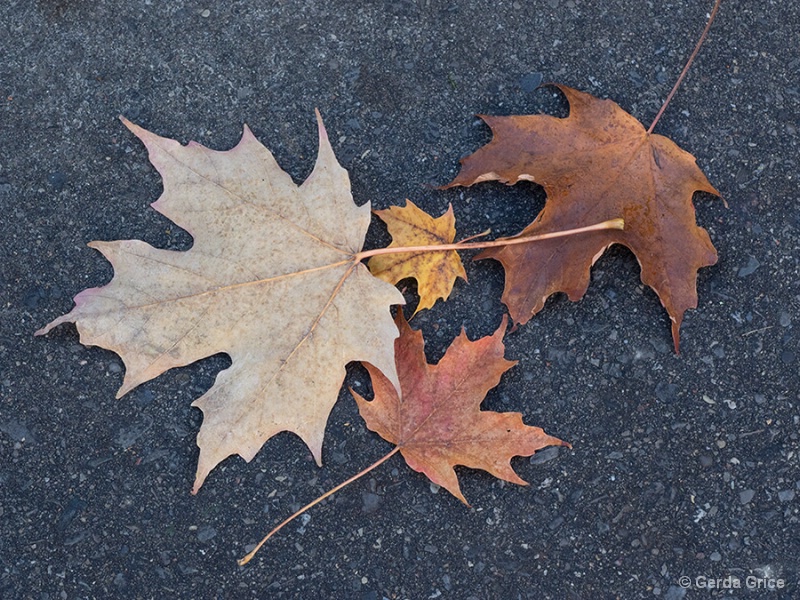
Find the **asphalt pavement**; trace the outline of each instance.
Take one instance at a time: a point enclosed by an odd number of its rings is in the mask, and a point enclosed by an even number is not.
[[[71,309],[74,294],[110,280],[112,268],[87,242],[138,238],[160,248],[188,249],[191,237],[150,208],[162,185],[141,144],[119,123],[119,114],[162,136],[224,150],[237,144],[245,122],[298,183],[310,173],[316,153],[315,107],[325,120],[334,150],[351,177],[354,199],[380,210],[410,200],[437,217],[453,203],[459,239],[491,228],[495,236],[518,233],[545,203],[539,186],[489,183],[466,189],[436,190],[456,175],[459,159],[491,139],[478,114],[568,114],[563,97],[537,83],[552,80],[614,101],[648,125],[694,48],[712,1],[642,2],[638,0],[290,1],[5,0],[0,12],[0,599],[199,598],[456,599],[800,598],[800,346],[800,211],[798,205],[800,126],[800,3],[726,1],[687,79],[655,130],[691,153],[730,206],[709,195],[696,195],[697,218],[719,251],[719,263],[698,274],[699,307],[686,313],[679,357],[672,352],[669,320],[654,293],[640,284],[638,262],[629,251],[614,247],[595,265],[587,297],[575,304],[558,295],[531,322],[506,335],[507,358],[521,361],[487,397],[486,408],[524,412],[525,421],[573,444],[512,463],[529,486],[506,485],[482,472],[458,470],[469,508],[407,467],[398,456],[285,529],[245,568],[235,561],[281,518],[385,454],[390,447],[365,427],[348,392],[343,391],[329,421],[321,469],[298,438],[284,433],[270,440],[250,464],[233,457],[215,470],[197,496],[191,495],[201,414],[190,405],[231,361],[219,355],[168,373],[115,400],[124,366],[109,350],[82,347],[71,324],[37,338],[32,332]],[[502,269],[496,261],[465,261],[470,283],[458,282],[450,300],[413,318],[426,337],[429,361],[438,360],[463,325],[472,339],[493,333],[502,319]],[[350,365],[346,383],[366,393],[370,381],[361,366]],[[386,229],[375,220],[366,245],[387,245]],[[411,302],[415,285],[400,285]]]

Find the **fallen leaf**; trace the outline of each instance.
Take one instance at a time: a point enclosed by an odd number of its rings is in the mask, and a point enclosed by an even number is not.
[[[410,467],[446,489],[465,503],[454,468],[458,465],[484,470],[496,477],[516,484],[527,485],[511,468],[510,459],[515,456],[529,456],[549,445],[570,446],[564,442],[545,433],[541,428],[524,425],[521,413],[500,413],[480,410],[480,406],[487,392],[498,384],[502,375],[517,363],[505,359],[502,339],[507,323],[505,316],[496,333],[473,342],[468,339],[464,331],[456,338],[437,365],[426,363],[422,333],[411,329],[400,311],[396,320],[401,335],[395,342],[395,356],[402,394],[402,400],[393,384],[374,366],[365,364],[370,374],[374,391],[374,400],[368,401],[351,390],[369,429],[397,446]]]
[[[506,276],[503,300],[515,322],[523,324],[542,309],[548,296],[564,291],[573,302],[579,300],[588,288],[590,267],[611,244],[619,243],[631,249],[640,263],[642,282],[654,289],[670,316],[675,350],[679,352],[679,331],[685,310],[697,307],[696,279],[699,268],[715,264],[717,255],[706,230],[697,226],[692,198],[695,190],[720,195],[697,166],[694,157],[663,136],[648,133],[638,121],[610,100],[601,100],[563,85],[557,85],[570,103],[570,115],[563,119],[545,115],[496,117],[480,116],[494,132],[491,142],[461,161],[462,167],[456,178],[445,187],[464,186],[495,179],[510,185],[524,179],[544,186],[548,202],[532,224],[515,237],[571,228],[616,217],[625,219],[625,231],[611,230],[538,243],[487,249],[475,258],[494,258],[503,264]]]
[[[358,258],[370,220],[370,207],[354,205],[347,173],[337,162],[318,112],[319,152],[313,173],[298,187],[245,126],[240,144],[227,152],[212,151],[193,141],[187,146],[149,132],[123,119],[126,126],[146,145],[150,160],[163,177],[164,192],[153,207],[193,235],[193,248],[184,252],[157,249],[141,241],[91,242],[113,265],[116,275],[106,286],[86,290],[75,296],[75,309],[36,332],[42,335],[63,322],[75,322],[83,343],[107,348],[122,356],[127,371],[117,397],[169,370],[224,351],[231,357],[232,366],[219,374],[210,390],[193,403],[205,414],[197,441],[200,452],[194,491],[198,491],[211,469],[233,453],[250,461],[269,438],[282,431],[292,431],[305,442],[320,465],[324,429],[350,360],[369,361],[399,388],[392,344],[398,334],[388,306],[404,302],[396,288],[372,276]]]
[[[415,312],[432,307],[438,299],[447,300],[458,276],[467,280],[465,271],[457,252],[451,250],[439,252],[415,252],[388,254],[371,257],[367,265],[373,275],[393,284],[405,278],[416,278],[418,285],[419,303]],[[392,242],[387,248],[439,245],[452,243],[455,237],[455,219],[451,205],[444,215],[435,219],[420,209],[408,199],[405,207],[391,207],[385,210],[375,211],[376,215],[384,221],[392,238]]]

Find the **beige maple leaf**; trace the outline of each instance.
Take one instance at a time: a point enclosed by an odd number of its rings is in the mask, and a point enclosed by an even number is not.
[[[391,304],[403,304],[403,297],[393,286],[372,276],[358,258],[370,221],[370,203],[357,207],[352,200],[348,174],[337,162],[318,112],[319,152],[313,173],[298,187],[245,125],[241,142],[230,151],[214,151],[192,141],[186,147],[122,120],[148,149],[150,160],[163,177],[164,194],[151,206],[193,235],[194,244],[188,252],[158,249],[138,240],[90,243],[111,262],[116,272],[109,285],[85,290],[75,297],[75,309],[36,332],[41,335],[65,321],[75,322],[83,343],[111,349],[122,357],[127,371],[117,397],[169,370],[224,351],[231,357],[232,366],[219,374],[210,390],[192,404],[205,413],[197,441],[200,451],[194,493],[218,463],[236,453],[249,462],[268,439],[283,430],[295,433],[306,443],[319,465],[325,427],[350,361],[366,361],[380,369],[399,389],[392,344],[399,334],[388,309]]]

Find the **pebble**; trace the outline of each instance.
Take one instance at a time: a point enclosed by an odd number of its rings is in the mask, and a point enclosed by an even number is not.
[[[716,551],[714,553],[713,551],[709,557],[711,561],[717,562],[721,561],[722,557],[720,553]]]
[[[738,277],[743,278],[748,276],[754,273],[760,266],[759,261],[754,257],[750,255],[748,262],[746,266],[742,267],[738,270]]]
[[[741,491],[739,495],[741,504],[745,505],[750,503],[755,495],[755,491],[751,489]]]
[[[22,442],[28,440],[31,436],[31,434],[25,423],[21,422],[13,418],[8,421],[0,424],[0,430],[11,438],[14,442]]]
[[[664,595],[664,600],[683,600],[687,593],[687,589],[679,586],[670,586]]]
[[[68,501],[64,507],[55,526],[56,532],[63,533],[68,527],[72,521],[82,513],[88,507],[88,503],[82,499],[76,496],[72,496]]]
[[[532,72],[534,73],[529,73],[521,77],[519,81],[519,85],[523,92],[529,93],[535,91],[541,84],[543,80],[543,74],[538,72]]]
[[[778,493],[778,497],[781,502],[789,502],[793,500],[795,496],[795,491],[790,489],[788,490],[783,490]]]
[[[206,542],[212,539],[217,535],[217,531],[212,527],[208,526],[204,526],[199,528],[197,532],[197,539],[201,542]]]
[[[378,510],[382,502],[382,498],[377,494],[370,492],[362,492],[362,506],[361,510],[363,514],[369,514],[373,513]]]
[[[31,310],[35,310],[39,307],[39,302],[47,298],[47,292],[42,286],[38,286],[28,290],[23,297],[23,303],[25,307]]]
[[[656,385],[655,392],[657,398],[663,402],[673,401],[677,398],[678,387],[676,384],[660,382]]]
[[[57,171],[48,175],[48,183],[54,188],[56,192],[60,192],[66,184],[67,180],[67,176],[63,172]]]
[[[557,458],[560,452],[559,447],[555,446],[552,446],[536,452],[530,459],[530,464],[543,464]]]

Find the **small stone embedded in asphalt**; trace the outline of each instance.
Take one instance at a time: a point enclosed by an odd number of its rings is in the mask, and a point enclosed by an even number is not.
[[[664,600],[683,600],[687,593],[687,588],[682,587],[673,585],[669,587],[664,595]]]
[[[709,557],[711,561],[718,562],[722,560],[722,556],[719,552],[715,551],[714,553],[713,551]]]
[[[539,451],[538,451],[531,456],[530,460],[530,464],[543,464],[557,458],[560,452],[560,447],[556,446],[551,446]]]
[[[648,342],[654,347],[655,351],[661,354],[667,354],[671,352],[672,348],[664,339],[660,338],[651,337]]]
[[[213,527],[209,526],[204,526],[199,528],[196,535],[198,540],[201,542],[206,542],[212,539],[217,535],[217,531]]]
[[[755,494],[755,490],[750,489],[740,492],[739,496],[741,504],[749,504],[752,500]]]
[[[60,192],[64,187],[67,181],[67,176],[62,172],[58,171],[49,174],[47,179],[49,184],[54,188],[56,192]]]
[[[31,288],[27,291],[23,299],[23,303],[25,307],[32,310],[36,310],[39,306],[39,301],[46,299],[47,295],[46,290],[42,287],[38,287]]]
[[[369,514],[373,513],[378,510],[382,502],[382,498],[377,494],[370,492],[362,492],[362,506],[361,510],[363,514]]]
[[[79,497],[72,495],[63,509],[58,521],[55,526],[56,532],[63,533],[69,526],[72,521],[82,512],[88,507],[88,503]]]
[[[13,418],[8,421],[0,424],[0,430],[11,438],[14,442],[33,441],[30,431],[24,423]]]
[[[641,74],[634,70],[630,70],[628,74],[628,78],[635,86],[640,87],[644,85],[645,81]]]
[[[656,386],[655,391],[656,397],[663,402],[673,401],[677,398],[678,387],[676,384],[660,382]]]
[[[155,399],[155,393],[151,389],[141,388],[137,388],[134,392],[133,398],[136,403],[139,407],[143,407],[147,406],[152,403]]]
[[[120,589],[124,589],[127,585],[127,581],[125,577],[124,573],[120,572],[115,575],[113,582],[114,586]]]
[[[786,490],[778,492],[778,497],[780,502],[789,502],[793,500],[795,496],[795,491],[790,489]]]
[[[795,359],[795,353],[789,350],[783,350],[780,355],[781,360],[783,363],[788,365],[793,363]]]
[[[748,262],[746,266],[742,267],[738,270],[738,277],[743,278],[748,276],[754,273],[760,266],[759,262],[754,256],[750,256]]]
[[[520,78],[519,85],[522,90],[527,93],[535,91],[541,84],[543,80],[543,74],[538,72],[533,72],[525,75]]]
[[[147,418],[144,423],[138,423],[128,427],[124,427],[119,430],[114,440],[117,445],[125,449],[129,448],[135,444],[137,440],[149,430],[153,423],[152,419]]]

